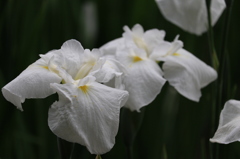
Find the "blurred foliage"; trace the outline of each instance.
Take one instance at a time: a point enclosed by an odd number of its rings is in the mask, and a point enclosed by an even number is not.
[[[19,1],[9,0],[2,0],[0,3],[0,51],[1,55],[0,62],[0,84],[1,88],[13,79],[30,64],[37,60],[39,54],[44,54],[50,50],[60,48],[63,42],[69,39],[76,39],[80,41],[84,48],[97,48],[109,41],[121,36],[123,32],[122,27],[127,24],[130,27],[137,23],[141,24],[146,30],[154,28],[162,29],[166,31],[166,40],[172,41],[176,35],[180,34],[180,38],[184,43],[184,47],[206,63],[211,65],[207,37],[206,33],[199,37],[185,32],[164,19],[153,0],[115,0],[111,1],[107,0],[81,0],[73,0],[69,1],[61,0],[23,0]],[[220,159],[234,159],[240,157],[240,143],[234,143],[227,145],[221,145],[216,149],[216,144],[209,143],[209,138],[213,136],[212,123],[212,116],[217,112],[213,112],[212,103],[215,97],[212,91],[215,86],[214,82],[202,90],[203,95],[199,103],[192,102],[179,95],[173,88],[166,84],[161,92],[153,103],[144,109],[144,118],[133,143],[133,158],[156,159],[211,159],[214,153],[217,152]],[[26,100],[23,105],[24,113],[18,110],[1,95],[0,100],[1,105],[0,110],[0,159],[52,159],[59,158],[57,146],[57,139],[47,126],[48,109],[55,100],[57,100],[57,94],[45,99],[36,99]],[[224,99],[234,98],[239,100],[240,86],[239,66],[240,52],[239,48],[240,26],[239,15],[240,1],[235,1],[231,18],[229,37],[227,42],[228,60],[227,70],[225,74],[227,86],[223,91],[228,92]],[[108,153],[102,155],[102,159],[120,159],[127,158],[127,153],[124,143],[123,132],[125,127],[120,127],[114,148]],[[217,52],[221,52],[223,28],[225,15],[224,13],[214,28],[214,36]],[[73,159],[77,158],[92,159],[96,156],[90,154],[83,146],[76,144],[73,153]]]

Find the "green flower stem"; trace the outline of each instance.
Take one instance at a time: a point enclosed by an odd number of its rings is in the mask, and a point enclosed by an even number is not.
[[[218,57],[216,53],[214,41],[213,29],[211,23],[212,23],[210,9],[211,0],[206,0],[207,7],[208,23],[208,39],[209,41],[210,55],[212,63],[212,67],[213,66],[215,70],[218,70],[219,65],[219,61]]]
[[[220,59],[221,65],[219,69],[219,74],[220,78],[219,79],[219,83],[221,90],[219,93],[221,93],[219,96],[219,102],[220,108],[222,108],[224,103],[225,103],[226,99],[227,97],[228,99],[229,93],[228,95],[227,91],[223,91],[224,87],[224,84],[227,84],[226,80],[229,80],[225,78],[230,76],[226,75],[226,74],[228,70],[228,63],[229,65],[228,59],[227,44],[229,31],[232,8],[234,0],[226,0],[226,4],[227,6],[226,11],[226,15],[223,29],[222,42],[222,47],[220,53]],[[223,94],[223,92],[226,92],[226,93],[227,94]],[[228,90],[228,88],[225,89]]]
[[[132,112],[128,109],[126,108],[122,108],[121,113],[121,118],[120,125],[122,132],[121,130],[123,137],[125,146],[126,146],[128,159],[132,159],[133,157],[133,145],[134,141],[139,129],[141,126],[144,116],[145,108],[143,108],[141,109],[141,113],[136,112]]]
[[[207,9],[208,21],[208,39],[210,54],[211,59],[212,63],[212,65],[216,71],[218,71],[219,63],[219,61],[216,53],[214,41],[213,30],[211,23],[211,17],[210,8],[211,0],[206,0]],[[214,100],[212,100],[212,114],[213,112],[212,119],[212,132],[216,131],[215,130],[215,120],[217,115],[216,110],[217,106],[216,105],[216,101]],[[215,95],[217,91],[216,92],[216,87],[218,90],[218,84],[216,84],[213,86],[212,93],[213,94]],[[212,97],[212,99],[215,99],[217,98],[217,94],[215,97],[215,98]]]
[[[74,147],[74,143],[68,142],[58,137],[57,138],[58,148],[60,155],[60,159],[71,159],[71,157]]]
[[[164,144],[162,150],[162,154],[161,158],[164,159],[168,159],[166,147]]]
[[[95,159],[102,159],[100,155],[97,155]]]
[[[215,48],[213,31],[212,24],[210,8],[211,6],[211,0],[206,0],[207,9],[208,23],[208,39],[210,54],[212,65],[216,71],[219,71],[219,61]],[[216,129],[217,124],[216,123],[218,115],[218,109],[217,105],[218,99],[218,95],[216,90],[220,89],[219,84],[217,83],[215,83],[212,88],[212,95],[213,93],[212,100],[212,121],[211,126],[212,124],[211,130],[211,134],[213,134]],[[209,142],[210,153],[211,159],[216,158],[216,159],[218,158],[219,150],[219,146],[217,145],[213,145],[210,143]],[[217,100],[214,100],[215,99]]]
[[[227,74],[229,69],[229,64],[227,48],[228,35],[230,23],[231,16],[232,6],[234,0],[227,0],[226,3],[227,4],[225,20],[223,28],[222,41],[222,47],[220,53],[220,64],[218,74],[219,74],[218,83],[218,94],[216,106],[217,107],[215,113],[216,111],[215,127],[214,127],[216,130],[218,122],[217,124],[219,116],[221,110],[224,104],[228,99],[230,95],[228,90],[229,90],[228,86],[229,87],[228,83],[230,75]]]
[[[219,116],[221,110],[224,104],[228,97],[228,89],[229,91],[228,84],[228,77],[230,77],[226,74],[228,70],[228,63],[227,46],[228,36],[230,21],[233,0],[226,0],[227,7],[226,8],[226,15],[222,33],[222,47],[220,53],[220,55],[219,53],[217,58],[217,56],[214,45],[214,41],[213,30],[211,24],[210,8],[211,0],[206,0],[208,14],[208,18],[209,30],[208,32],[209,44],[211,55],[213,67],[217,70],[219,75],[217,83],[214,85],[213,94],[216,94],[216,101],[213,101],[212,113],[212,130],[211,134],[215,134],[214,133],[217,128]],[[212,152],[211,157],[215,159],[219,158],[220,153],[219,149],[219,145],[217,144],[211,145],[210,143],[210,152]],[[218,63],[218,56],[219,58],[220,63]]]
[[[229,70],[229,63],[227,48],[228,36],[229,32],[230,24],[232,9],[233,4],[234,0],[225,0],[227,8],[226,6],[226,8],[225,19],[223,27],[222,36],[222,41],[221,45],[222,47],[220,53],[220,63],[219,70],[218,89],[218,96],[217,100],[216,111],[217,115],[219,115],[221,110],[223,107],[225,102],[229,99],[230,95],[229,92],[230,94],[229,88],[230,74],[228,74]],[[218,148],[215,153],[215,157],[216,159],[219,158],[221,152],[219,149],[219,145]],[[217,128],[217,122],[215,122],[215,128]],[[215,121],[220,117],[216,116]]]

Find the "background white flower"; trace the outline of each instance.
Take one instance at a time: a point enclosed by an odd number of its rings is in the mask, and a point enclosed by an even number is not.
[[[205,0],[156,0],[156,2],[161,12],[166,19],[178,26],[184,30],[197,35],[200,35],[208,30],[208,26],[207,9]],[[210,10],[212,23],[211,25],[214,26],[217,21],[221,15],[226,6],[225,1],[223,0],[211,0]]]

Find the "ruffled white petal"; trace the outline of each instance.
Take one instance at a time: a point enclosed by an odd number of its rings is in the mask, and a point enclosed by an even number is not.
[[[217,74],[215,70],[200,60],[190,53],[183,49],[180,49],[180,50],[173,54],[169,56],[167,56],[163,65],[164,76],[175,89],[181,94],[187,98],[194,101],[198,101],[201,96],[201,91],[200,89],[204,87],[213,81],[217,78]]]
[[[4,96],[7,100],[15,105],[18,109],[22,110],[22,105],[21,105],[25,100],[25,98],[44,98],[54,93],[54,92],[50,87],[50,83],[60,83],[62,79],[56,74],[55,73],[50,71],[46,66],[32,65],[31,65],[12,81],[2,88],[2,92]]]
[[[149,58],[156,61],[165,61],[165,57],[168,56],[169,49],[170,51],[172,47],[172,44],[168,42],[162,42],[158,44],[158,46],[154,48],[153,52],[150,54]]]
[[[206,4],[205,0],[181,0],[183,1],[175,0],[156,0],[158,6],[161,12],[166,19],[183,29],[183,30],[199,35],[207,31],[208,27],[207,13]],[[218,19],[225,8],[225,4],[224,0],[212,0],[211,7],[212,26],[213,25],[214,25]]]
[[[158,43],[151,54],[150,54],[149,58],[156,61],[165,61],[168,56],[173,54],[181,48],[183,47],[183,42],[179,40],[178,39],[178,35],[172,43],[165,41]]]
[[[126,102],[128,95],[126,91],[116,89],[97,83],[90,79],[89,79],[82,83],[81,82],[82,87],[71,84],[66,84],[62,85],[58,84],[51,84],[52,88],[59,94],[59,101],[53,104],[49,111],[49,116],[48,123],[51,130],[59,137],[70,142],[78,143],[87,147],[91,154],[102,154],[108,152],[113,146],[115,142],[115,137],[118,131],[119,119],[119,115],[121,106]],[[83,78],[85,79],[89,77]]]
[[[122,82],[122,79],[124,75],[126,72],[126,68],[116,60],[112,58],[106,58],[106,60],[102,67],[99,71],[94,74],[94,77],[96,77],[96,81],[100,82],[112,87],[120,89],[124,89],[125,88]]]
[[[124,50],[120,52],[120,50],[117,54],[117,59],[125,66],[127,70],[127,75],[124,77],[123,82],[124,86],[125,84],[125,88],[129,93],[129,98],[127,102],[125,107],[126,107],[133,111],[135,110],[138,111],[144,106],[145,106],[152,102],[160,92],[166,80],[162,77],[162,72],[160,68],[156,62],[147,58],[146,54],[147,53],[142,50],[138,49],[134,50]]]
[[[226,102],[224,107],[220,115],[220,119],[218,128],[216,132],[213,137],[213,138],[210,139],[211,142],[215,142],[219,143],[226,144],[237,141],[240,141],[240,101],[234,100],[230,100]]]

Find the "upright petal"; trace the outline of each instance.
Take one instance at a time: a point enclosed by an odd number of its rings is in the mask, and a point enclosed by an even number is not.
[[[64,50],[68,56],[69,58],[73,58],[73,59],[77,57],[84,52],[84,50],[80,42],[76,41],[78,40],[70,39],[72,40],[69,40],[63,43],[62,47],[61,45],[61,50]]]
[[[175,89],[181,94],[187,98],[194,101],[198,101],[201,96],[201,91],[200,89],[204,87],[213,81],[217,78],[217,74],[215,70],[203,62],[187,51],[183,49],[180,49],[180,50],[173,54],[169,56],[167,56],[163,65],[164,76]]]
[[[218,128],[212,139],[210,139],[211,142],[215,142],[219,143],[226,144],[237,141],[240,141],[240,101],[234,100],[230,100],[226,102],[224,107],[220,115],[220,119]]]
[[[146,43],[146,44],[148,48],[149,53],[150,55],[155,48],[156,47],[161,43],[164,41],[165,33],[166,35],[165,31],[156,29],[150,29],[152,30],[148,30],[144,33],[143,38]]]
[[[44,98],[54,93],[54,92],[50,87],[50,83],[60,83],[62,79],[55,73],[50,71],[47,66],[33,65],[31,65],[12,81],[2,88],[2,92],[4,96],[7,100],[15,105],[18,109],[23,110],[22,107],[21,103],[25,102],[25,98]]]
[[[91,154],[102,154],[108,152],[113,146],[115,142],[115,137],[118,131],[119,119],[119,115],[121,106],[126,102],[128,95],[126,91],[116,89],[100,84],[90,79],[84,81],[85,85],[78,86],[71,84],[51,84],[52,88],[59,94],[59,101],[55,102],[52,106],[49,111],[49,116],[48,123],[51,130],[59,137],[70,142],[78,143],[87,147]]]

